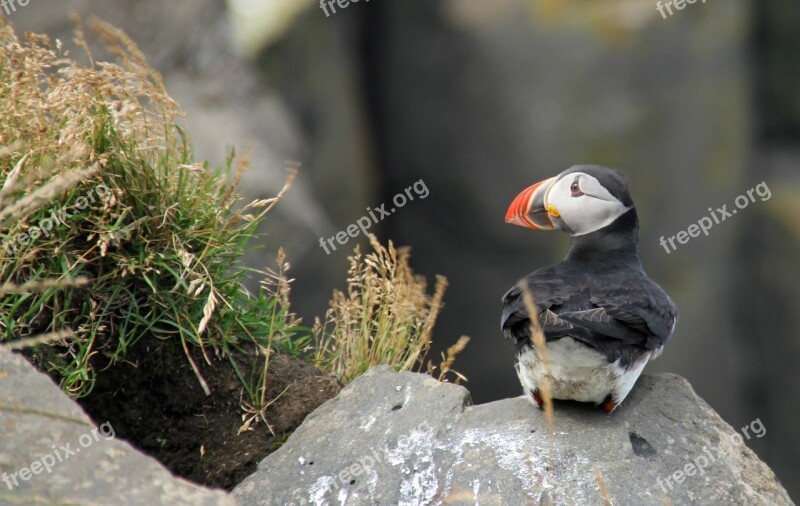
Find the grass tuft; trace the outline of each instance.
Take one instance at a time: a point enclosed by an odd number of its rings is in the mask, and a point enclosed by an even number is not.
[[[317,321],[314,328],[316,342],[314,363],[347,383],[376,365],[389,364],[399,371],[420,370],[430,349],[433,327],[442,308],[447,282],[443,276],[437,276],[433,294],[428,295],[426,278],[414,274],[409,264],[410,252],[408,248],[395,249],[391,240],[385,248],[373,234],[369,238],[373,251],[364,256],[358,246],[350,259],[347,293],[335,290],[324,323]],[[462,338],[449,352],[442,365],[440,379],[450,371],[456,354],[466,346],[467,338]],[[429,365],[428,371],[433,371],[433,366]]]
[[[259,223],[291,186],[293,173],[278,196],[242,206],[234,188],[248,162],[234,163],[233,152],[224,167],[212,169],[193,160],[190,144],[178,122],[182,112],[165,90],[161,77],[150,67],[137,47],[124,33],[104,23],[92,20],[90,27],[117,59],[117,63],[97,62],[88,49],[81,24],[77,21],[76,42],[88,54],[90,65],[81,65],[46,36],[29,34],[21,42],[9,24],[0,20],[0,280],[0,340],[16,347],[55,342],[55,351],[41,351],[41,364],[60,379],[63,389],[77,397],[90,393],[98,371],[125,360],[126,353],[142,339],[183,350],[203,388],[208,388],[193,355],[210,364],[213,357],[227,357],[242,379],[250,409],[263,415],[266,404],[266,372],[271,349],[281,348],[296,356],[306,351],[310,338],[296,337],[298,322],[289,310],[285,272],[267,279],[261,292],[252,295],[243,288],[244,278],[252,273],[238,264]],[[262,360],[252,372],[238,369],[242,356],[255,353]]]

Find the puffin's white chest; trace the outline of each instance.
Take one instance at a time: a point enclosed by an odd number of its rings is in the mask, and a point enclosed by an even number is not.
[[[609,363],[605,356],[593,349],[571,338],[567,337],[555,341],[547,342],[547,348],[549,359],[549,370],[542,361],[538,352],[534,349],[528,350],[519,355],[516,367],[518,376],[526,394],[532,398],[533,393],[549,378],[552,389],[553,398],[600,404],[610,395],[616,404],[620,403],[628,394],[650,358],[648,353],[627,371],[616,363]]]

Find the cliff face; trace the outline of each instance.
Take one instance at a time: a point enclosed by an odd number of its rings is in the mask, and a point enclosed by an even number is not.
[[[748,441],[767,436],[768,428],[758,419],[741,428],[728,426],[678,375],[644,375],[623,405],[610,416],[590,406],[557,401],[551,437],[542,412],[520,397],[471,407],[469,393],[462,387],[440,383],[423,374],[396,373],[387,367],[377,367],[352,383],[339,395],[312,413],[281,449],[263,461],[256,472],[233,491],[240,504],[514,504],[793,504],[773,473],[746,445]]]

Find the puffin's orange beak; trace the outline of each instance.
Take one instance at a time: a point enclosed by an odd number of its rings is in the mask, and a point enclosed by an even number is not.
[[[546,199],[547,193],[551,185],[557,178],[553,177],[532,185],[520,193],[512,202],[506,214],[505,222],[512,224],[529,228],[536,230],[553,230],[554,227],[548,212]]]

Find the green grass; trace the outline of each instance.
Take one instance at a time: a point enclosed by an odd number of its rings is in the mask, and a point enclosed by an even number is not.
[[[203,387],[208,389],[190,350],[195,346],[209,364],[214,356],[225,356],[238,373],[246,392],[250,409],[261,413],[265,407],[269,351],[278,348],[298,357],[311,341],[289,310],[283,258],[276,275],[266,278],[258,294],[249,294],[242,285],[247,276],[257,274],[240,266],[240,261],[260,222],[288,189],[290,181],[278,197],[243,206],[234,190],[247,162],[235,164],[232,152],[224,167],[213,169],[193,161],[190,146],[177,121],[181,113],[134,44],[113,28],[97,22],[93,27],[121,63],[81,66],[43,37],[30,36],[25,43],[18,40],[8,25],[0,27],[0,239],[14,245],[0,248],[0,341],[54,342],[59,355],[49,354],[48,369],[61,379],[62,388],[78,398],[91,392],[98,369],[124,361],[129,350],[144,336],[180,345]],[[40,232],[61,208],[70,211],[63,223],[54,223],[46,236]],[[257,366],[241,370],[242,357],[258,352]]]

